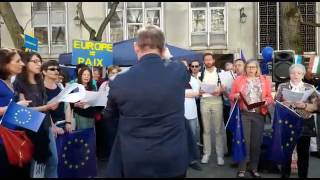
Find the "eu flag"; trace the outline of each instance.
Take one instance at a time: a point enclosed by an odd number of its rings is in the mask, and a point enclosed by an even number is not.
[[[245,159],[246,155],[245,139],[244,138],[243,129],[240,111],[239,105],[237,100],[230,114],[228,122],[226,126],[232,133],[233,134],[232,145],[232,155],[233,159],[235,162],[239,162]]]
[[[271,155],[270,159],[278,163],[284,163],[288,162],[289,158],[291,158],[295,145],[301,134],[303,125],[303,120],[300,116],[284,105],[278,102],[276,102],[275,110],[274,114],[272,139],[271,150],[270,155]]]
[[[42,122],[45,117],[45,114],[17,104],[15,102],[11,101],[7,108],[7,109],[2,119],[3,122],[15,125],[21,127],[37,132]]]
[[[58,153],[58,174],[59,178],[93,178],[97,176],[97,171],[96,148],[96,142],[95,133],[93,128],[88,128],[90,129],[86,129],[72,132],[72,133],[59,136],[56,140],[57,149]]]

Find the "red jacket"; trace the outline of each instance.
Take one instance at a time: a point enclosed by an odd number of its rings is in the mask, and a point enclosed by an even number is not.
[[[240,90],[243,90],[245,85],[246,85],[247,76],[243,75],[241,75],[237,77],[233,83],[231,91],[229,95],[229,97],[231,104],[234,104],[235,94],[242,92],[242,94],[246,94]],[[265,75],[260,75],[260,77],[262,88],[262,100],[268,101],[267,102],[268,104],[272,104],[273,103],[273,99],[271,93],[272,92],[271,81],[264,76]],[[268,113],[268,109],[267,106],[261,106],[260,109],[260,111],[262,115],[266,115]],[[241,111],[243,109],[245,105],[241,99],[241,97],[239,102]]]

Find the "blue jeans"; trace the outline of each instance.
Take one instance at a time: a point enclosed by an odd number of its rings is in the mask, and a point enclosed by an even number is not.
[[[200,138],[199,133],[198,127],[199,129],[198,122],[198,118],[194,118],[196,119],[187,119],[187,121],[190,127],[192,134],[197,142],[199,142]]]
[[[50,142],[49,147],[52,154],[50,158],[48,160],[46,164],[45,177],[48,178],[58,178],[58,158],[56,144],[55,138],[53,132],[51,128],[49,130],[49,136]]]

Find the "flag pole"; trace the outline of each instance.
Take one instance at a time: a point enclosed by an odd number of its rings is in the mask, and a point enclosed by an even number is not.
[[[235,103],[232,109],[229,114],[229,117],[227,123],[225,127],[225,130],[227,128],[231,118],[231,116],[238,102],[239,98],[238,98]]]

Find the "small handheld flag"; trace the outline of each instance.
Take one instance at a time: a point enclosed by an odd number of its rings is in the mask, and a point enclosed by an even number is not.
[[[7,108],[6,112],[3,116],[1,121],[21,127],[37,132],[45,117],[45,114],[17,104],[15,102],[11,101]]]
[[[242,121],[240,111],[239,105],[237,100],[230,114],[228,122],[226,126],[232,133],[233,134],[232,145],[232,156],[234,161],[239,162],[245,159],[246,155],[246,149],[244,136],[243,131]]]

